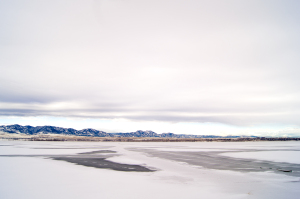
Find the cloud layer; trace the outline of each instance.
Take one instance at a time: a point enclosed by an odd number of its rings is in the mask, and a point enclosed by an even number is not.
[[[300,125],[300,79],[299,54],[300,16],[299,12],[300,6],[298,1],[215,1],[168,0],[138,1],[133,0],[69,1],[15,1],[0,2],[0,115],[5,116],[50,116],[119,119],[127,119],[141,121],[194,122],[214,122],[239,126],[270,124]]]

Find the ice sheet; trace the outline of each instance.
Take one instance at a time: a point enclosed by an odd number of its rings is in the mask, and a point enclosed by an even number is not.
[[[184,152],[184,151],[188,152],[207,151],[236,151],[232,149],[210,149],[194,148],[157,148],[157,150],[162,151],[176,151],[180,152],[180,151]]]
[[[150,156],[142,152],[128,150],[134,148],[138,149],[157,148],[193,148],[223,148],[242,149],[243,143],[230,145],[222,143],[196,143],[189,145],[189,143],[174,143],[172,144],[150,143],[62,143],[53,145],[52,143],[20,142],[0,142],[0,150],[1,154],[12,154],[11,149],[15,153],[20,152],[26,148],[33,149],[25,152],[32,154],[34,150],[38,151],[43,149],[37,149],[49,146],[62,147],[87,148],[92,151],[96,148],[108,148],[116,152],[119,156],[114,160],[141,163],[150,167],[157,168],[157,172],[127,172],[93,168],[62,161],[58,161],[41,157],[8,157],[0,156],[0,198],[11,199],[51,199],[49,198],[64,199],[68,198],[77,199],[85,198],[118,199],[130,199],[139,198],[151,199],[155,198],[160,199],[200,199],[198,198],[217,199],[221,198],[230,199],[235,199],[250,198],[261,199],[270,198],[274,199],[285,198],[294,199],[298,198],[300,193],[299,186],[299,178],[267,172],[255,173],[244,173],[195,167],[166,159]],[[247,143],[244,148],[255,148],[255,144]],[[278,142],[273,145],[269,145],[264,148],[277,148]],[[298,143],[290,144],[290,148],[296,148],[300,145]],[[77,149],[67,149],[74,154]]]

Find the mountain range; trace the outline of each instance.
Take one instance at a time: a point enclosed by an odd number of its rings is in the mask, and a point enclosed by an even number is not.
[[[183,134],[165,133],[159,134],[149,130],[145,131],[139,130],[135,132],[121,133],[108,133],[101,131],[89,128],[80,130],[78,130],[71,128],[65,128],[53,126],[37,126],[35,127],[27,125],[25,126],[16,124],[12,125],[4,125],[0,126],[0,132],[12,134],[33,135],[53,134],[60,135],[82,136],[93,137],[148,137],[171,138],[234,138],[245,137],[243,136],[226,136],[204,135],[193,135]],[[254,136],[246,136],[249,137],[256,137]]]

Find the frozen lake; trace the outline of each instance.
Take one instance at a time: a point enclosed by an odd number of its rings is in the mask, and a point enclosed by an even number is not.
[[[0,145],[0,198],[11,199],[52,199],[69,198],[76,199],[80,198],[123,199],[143,198],[148,199],[168,199],[231,198],[258,198],[262,199],[269,198],[299,198],[300,192],[300,142],[295,141],[283,142],[228,142],[165,143],[159,142],[155,143],[105,142],[39,142],[5,141],[1,140]]]

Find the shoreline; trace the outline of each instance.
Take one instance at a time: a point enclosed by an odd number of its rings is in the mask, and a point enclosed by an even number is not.
[[[243,138],[167,138],[145,137],[96,137],[74,136],[61,136],[63,135],[57,136],[42,135],[38,136],[24,136],[20,137],[14,136],[0,136],[0,140],[5,140],[40,141],[56,141],[60,142],[65,141],[71,141],[86,142],[84,141],[93,142],[247,142],[268,141],[300,141],[300,138],[273,137],[269,138],[264,137],[248,138],[247,137]]]

